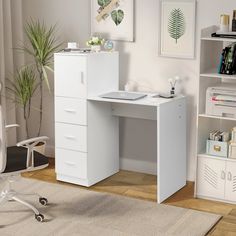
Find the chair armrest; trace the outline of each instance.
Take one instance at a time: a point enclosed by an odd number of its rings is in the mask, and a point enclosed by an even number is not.
[[[50,139],[46,136],[41,136],[43,137],[38,137],[25,140],[17,143],[16,146],[29,146],[33,147],[35,146],[40,142],[44,142]]]
[[[41,136],[43,137],[38,137],[25,140],[17,143],[16,146],[18,147],[22,146],[21,147],[27,148],[27,162],[26,164],[27,168],[31,168],[34,167],[34,148],[37,144],[41,142],[46,143],[47,140],[49,140],[49,138],[45,136]]]
[[[6,125],[5,128],[7,129],[17,127],[21,127],[17,124],[12,124],[10,125]]]

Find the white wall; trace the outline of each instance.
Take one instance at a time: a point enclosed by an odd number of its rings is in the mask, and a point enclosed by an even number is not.
[[[170,59],[158,57],[158,42],[159,38],[158,29],[160,19],[159,10],[159,0],[135,0],[135,43],[120,42],[115,45],[120,52],[120,81],[121,88],[129,80],[133,80],[137,82],[140,90],[165,91],[169,89],[167,79],[172,76],[176,75],[180,75],[183,80],[179,86],[179,90],[188,96],[188,179],[193,181],[194,177],[196,122],[196,111],[199,61],[198,60],[199,36],[201,28],[211,25],[218,24],[220,14],[225,13],[232,14],[232,10],[236,8],[236,0],[199,0],[197,6],[197,23],[196,42],[197,54],[195,60]],[[90,8],[89,0],[23,0],[23,15],[25,20],[30,17],[42,19],[48,24],[52,24],[57,23],[59,27],[59,36],[65,41],[79,41],[83,46],[89,35],[90,15]],[[125,167],[136,166],[138,170],[153,172],[155,169],[152,164],[156,162],[155,153],[155,126],[152,122],[136,120],[126,119],[121,121],[121,149],[122,163]],[[44,99],[48,106],[45,110],[45,117],[43,127],[43,133],[49,136],[53,141],[53,121],[54,117],[53,112],[53,97],[49,96]]]

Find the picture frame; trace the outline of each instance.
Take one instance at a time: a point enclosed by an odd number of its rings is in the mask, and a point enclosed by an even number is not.
[[[133,42],[134,40],[133,32],[134,30],[134,0],[91,0],[91,35],[98,35],[103,37],[107,39],[113,40]]]
[[[159,52],[160,56],[169,57],[191,59],[195,59],[195,41],[196,19],[196,0],[161,0],[161,5],[160,9],[161,14],[160,29],[160,35]]]

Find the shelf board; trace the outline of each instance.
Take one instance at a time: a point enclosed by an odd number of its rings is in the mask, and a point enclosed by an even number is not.
[[[197,116],[205,118],[218,119],[223,120],[236,121],[236,118],[225,117],[217,116],[210,115],[206,114],[200,114]]]
[[[209,155],[205,153],[202,153],[198,154],[198,157],[203,157],[213,159],[222,160],[227,161],[231,161],[236,162],[236,159],[221,157],[217,156]]]
[[[210,36],[206,37],[202,37],[201,40],[206,41],[211,41],[226,42],[236,42],[236,37],[235,39],[231,38],[227,38],[213,37]]]
[[[218,78],[221,79],[236,80],[236,74],[234,75],[230,75],[220,74],[218,73],[216,68],[212,68],[214,69],[210,69],[205,72],[200,74],[201,78],[202,77]]]

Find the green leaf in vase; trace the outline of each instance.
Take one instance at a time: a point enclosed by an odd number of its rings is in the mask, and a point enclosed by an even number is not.
[[[124,11],[120,10],[113,10],[111,13],[112,20],[115,22],[116,26],[117,26],[121,23],[124,18]]]
[[[98,0],[98,5],[102,7],[104,7],[108,5],[111,1],[112,0]]]

